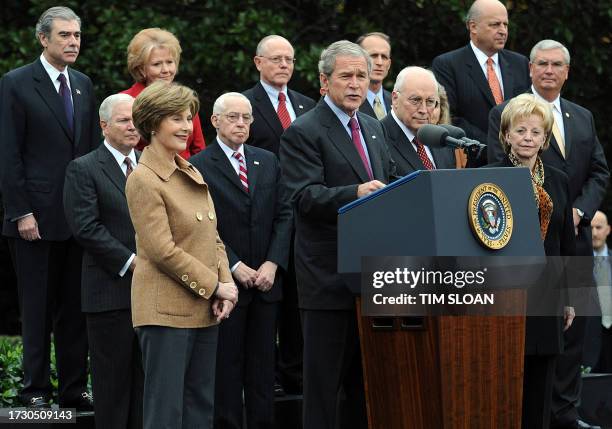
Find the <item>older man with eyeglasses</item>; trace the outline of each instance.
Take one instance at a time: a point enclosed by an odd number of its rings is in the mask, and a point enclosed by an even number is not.
[[[218,98],[214,104],[211,121],[217,132],[216,144],[210,146],[204,151],[190,158],[190,162],[199,170],[207,183],[215,206],[219,234],[225,245],[231,271],[239,290],[239,299],[231,317],[222,323],[219,330],[217,360],[217,380],[215,396],[215,429],[237,429],[242,427],[243,411],[243,389],[248,428],[270,428],[274,426],[274,398],[275,330],[283,276],[287,270],[292,224],[291,209],[281,190],[279,161],[273,153],[246,144],[254,118],[249,100],[241,93],[226,93]]]
[[[431,123],[431,117],[435,109],[439,105],[438,84],[434,75],[431,71],[418,67],[406,67],[398,74],[392,94],[392,110],[381,122],[387,131],[387,144],[392,157],[396,163],[397,175],[405,175],[418,170],[445,169],[455,168],[455,160],[453,150],[447,147],[437,148],[431,148],[423,145],[416,137],[418,131],[423,125]]]

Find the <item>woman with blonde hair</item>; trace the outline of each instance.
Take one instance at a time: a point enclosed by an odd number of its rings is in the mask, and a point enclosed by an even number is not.
[[[134,36],[127,48],[127,64],[128,70],[135,82],[130,88],[120,92],[126,93],[135,98],[149,85],[154,82],[160,80],[172,83],[178,71],[182,48],[178,40],[171,32],[158,28],[148,28],[142,30]],[[193,133],[189,138],[185,149],[179,154],[185,159],[205,149],[205,142],[198,112],[195,112],[193,120]],[[142,138],[137,147],[141,151],[148,142]]]
[[[238,293],[230,272],[225,248],[218,235],[215,209],[207,186],[199,172],[178,154],[184,151],[193,129],[193,119],[200,103],[190,88],[158,81],[145,88],[133,104],[133,118],[135,127],[150,143],[143,151],[137,167],[129,175],[126,187],[126,196],[135,231],[138,260],[132,279],[132,317],[143,355],[144,382],[144,428],[212,428],[213,415],[218,323],[229,315],[237,300]]]
[[[568,180],[566,173],[542,163],[540,153],[548,148],[554,120],[551,107],[531,94],[522,94],[510,100],[502,112],[499,138],[506,155],[505,159],[487,167],[519,167],[528,168],[531,176],[531,191],[536,204],[540,227],[540,235],[546,256],[571,256],[575,254],[575,237],[571,202],[569,201]],[[563,331],[570,327],[574,317],[574,308],[562,306],[560,288],[566,287],[566,279],[560,258],[548,258],[546,270],[538,282],[528,289],[524,367],[523,408],[523,428],[548,428],[549,424],[554,370],[556,357],[563,351]],[[542,315],[542,307],[547,309]]]

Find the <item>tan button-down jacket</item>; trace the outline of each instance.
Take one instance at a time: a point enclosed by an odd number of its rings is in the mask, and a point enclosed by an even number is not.
[[[131,218],[136,232],[136,243],[138,259],[132,282],[132,315],[134,327],[146,325],[155,325],[182,328],[204,327],[216,324],[211,310],[212,296],[219,282],[232,282],[224,245],[218,236],[215,210],[207,186],[199,172],[190,164],[179,156],[175,156],[176,166],[155,149],[150,146],[144,149],[137,168],[130,175],[125,189]]]

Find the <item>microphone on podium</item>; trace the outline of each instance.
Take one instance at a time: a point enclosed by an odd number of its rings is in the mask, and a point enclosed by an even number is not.
[[[487,146],[475,140],[465,137],[465,132],[460,128],[450,125],[440,125],[425,124],[417,131],[417,138],[424,144],[431,147],[448,147],[465,149],[470,150],[479,150]]]

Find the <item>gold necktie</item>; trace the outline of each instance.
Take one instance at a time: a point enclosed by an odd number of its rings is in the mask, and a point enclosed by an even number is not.
[[[386,115],[381,102],[378,96],[376,95],[374,99],[373,108],[375,114],[378,120],[379,120],[383,119]]]
[[[558,126],[556,117],[554,114],[555,107],[554,104],[551,104],[551,108],[553,112],[554,121],[552,130],[553,134],[558,146],[561,153],[564,158],[566,157],[565,148],[565,143]]]

